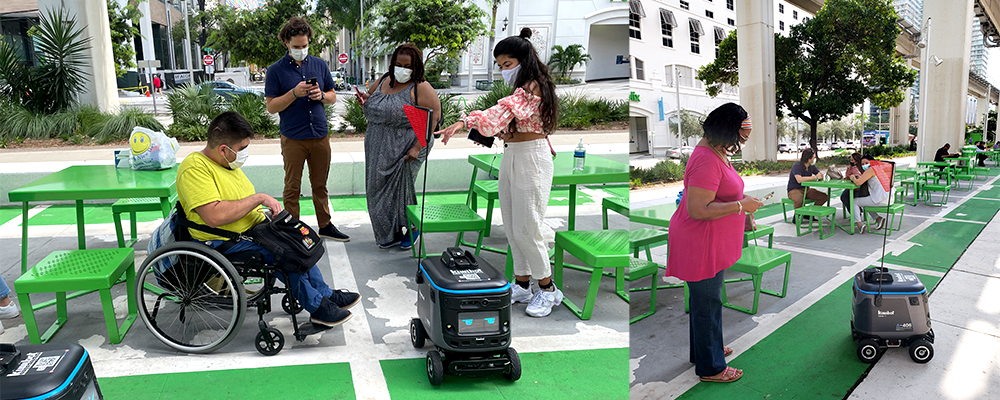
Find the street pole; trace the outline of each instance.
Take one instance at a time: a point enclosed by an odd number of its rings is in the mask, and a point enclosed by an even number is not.
[[[147,68],[148,80],[150,87],[153,91],[153,93],[151,97],[153,101],[153,113],[154,117],[157,113],[156,96],[155,90],[152,86],[153,67],[149,67],[147,63]]]
[[[172,0],[168,0],[165,4],[166,8],[167,23],[168,49],[168,53],[170,60],[170,69],[172,70],[176,69],[176,62],[173,39],[172,36],[172,22],[170,10],[172,7]]]
[[[189,24],[189,17],[187,7],[188,0],[182,0],[182,12],[184,15],[184,22],[186,34],[186,42],[184,47],[184,51],[187,62],[187,66],[189,73],[189,82],[192,86],[196,83],[194,81],[193,64],[193,58],[191,52],[191,44]]]
[[[365,58],[364,49],[360,47],[360,54],[359,58],[360,68],[360,78],[359,83],[367,81],[364,79],[366,74],[365,65]],[[364,13],[363,0],[359,0],[360,12],[360,23],[361,31],[359,31],[359,36],[364,28]],[[368,88],[366,83],[366,89]]]
[[[678,138],[684,143],[684,140],[682,134],[682,108],[680,98],[679,81],[682,76],[682,74],[678,68],[676,71],[677,77],[675,87],[675,89],[677,104]],[[669,120],[668,125],[669,127]]]

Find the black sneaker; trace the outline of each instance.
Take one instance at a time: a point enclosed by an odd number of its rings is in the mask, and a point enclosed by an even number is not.
[[[360,300],[360,294],[349,291],[345,289],[341,289],[337,290],[334,290],[332,294],[329,298],[331,302],[342,309],[348,309],[356,305]]]
[[[394,239],[389,242],[377,245],[381,249],[388,249],[396,246],[400,244],[403,239],[403,235],[398,235],[394,237]]]
[[[320,228],[318,233],[322,237],[342,242],[346,242],[350,241],[350,237],[347,235],[341,232],[331,223],[326,226],[327,227]]]
[[[345,322],[351,318],[352,312],[339,308],[328,299],[325,296],[322,300],[320,305],[315,312],[311,313],[310,321],[315,325],[328,328],[337,326]]]

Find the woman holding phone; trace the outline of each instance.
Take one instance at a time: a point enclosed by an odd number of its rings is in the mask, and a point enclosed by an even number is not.
[[[389,71],[370,87],[367,93],[363,93],[355,86],[356,96],[362,105],[368,125],[364,143],[366,164],[366,193],[368,209],[376,242],[380,248],[390,248],[398,245],[403,249],[409,249],[419,233],[408,225],[404,207],[416,204],[415,182],[417,175],[433,144],[433,137],[425,149],[421,145],[404,112],[404,105],[427,107],[433,109],[432,126],[441,118],[441,104],[436,92],[424,78],[424,69],[421,51],[412,42],[397,46],[392,55]]]
[[[553,307],[561,303],[563,296],[552,280],[547,248],[541,229],[547,208],[553,175],[552,149],[547,137],[556,127],[558,106],[554,84],[545,64],[539,60],[538,54],[529,40],[532,33],[531,28],[523,28],[519,35],[503,39],[494,47],[493,54],[502,71],[505,81],[514,87],[513,94],[499,100],[496,106],[480,111],[474,111],[454,124],[440,131],[444,145],[460,130],[476,129],[484,136],[499,136],[504,142],[504,154],[499,172],[499,198],[503,224],[510,246],[515,278],[511,297],[512,303],[529,302],[526,312],[529,316],[544,317],[550,314]],[[537,281],[539,290],[533,293],[530,284],[531,277]]]
[[[690,296],[689,331],[690,361],[695,364],[695,373],[704,382],[732,382],[741,378],[743,371],[728,366],[724,358],[734,351],[723,345],[721,288],[724,283],[724,271],[731,266],[741,257],[744,232],[744,213],[753,213],[763,204],[760,200],[744,194],[744,183],[727,156],[739,151],[750,135],[752,126],[748,113],[738,104],[727,103],[712,111],[703,122],[704,137],[696,146],[686,166],[684,177],[683,197],[671,219],[668,243],[669,249],[683,249],[683,251],[670,251],[667,258],[666,275],[676,277],[687,282]]]

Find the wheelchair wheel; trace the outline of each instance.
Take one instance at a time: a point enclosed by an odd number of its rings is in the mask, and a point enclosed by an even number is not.
[[[160,248],[148,256],[140,268],[135,287],[140,317],[156,338],[172,348],[189,353],[209,353],[226,345],[236,336],[243,322],[247,301],[242,277],[238,275],[229,261],[216,251],[202,244],[191,242],[174,242]]]
[[[285,293],[282,298],[281,305],[283,310],[287,313],[293,315],[297,314],[303,310],[303,306],[289,293]]]
[[[255,346],[258,352],[266,356],[272,356],[277,354],[282,350],[284,343],[284,338],[282,333],[275,328],[270,327],[258,332],[255,341]]]

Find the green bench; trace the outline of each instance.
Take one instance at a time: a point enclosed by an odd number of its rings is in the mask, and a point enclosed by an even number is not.
[[[723,306],[750,314],[756,314],[760,295],[762,293],[782,298],[786,296],[790,268],[791,252],[770,249],[756,246],[750,246],[743,249],[742,257],[727,271],[747,274],[751,275],[746,278],[726,280],[726,283],[745,281],[753,281],[754,293],[752,308],[747,308],[731,304],[728,300],[725,283],[722,288],[722,294]],[[764,273],[782,264],[786,265],[781,292],[762,289],[762,277]]]
[[[626,269],[629,265],[629,257],[627,252],[628,230],[597,230],[595,231],[564,231],[556,232],[555,239],[553,276],[557,286],[564,289],[563,281],[564,253],[568,252],[585,264],[578,269],[591,272],[586,297],[582,307],[578,306],[565,296],[563,303],[569,310],[583,320],[589,320],[592,315],[602,273],[604,268]]]
[[[796,221],[796,230],[797,236],[802,236],[813,232],[813,223],[818,221],[809,220],[808,231],[802,232],[802,223],[805,217],[813,217],[818,220],[820,237],[821,240],[834,235],[836,230],[834,219],[836,212],[836,208],[827,206],[805,206],[795,210],[794,217]],[[824,228],[823,219],[828,218],[830,222],[831,232],[829,235],[824,235],[823,226]]]
[[[456,246],[461,245],[464,232],[480,232],[475,246],[475,254],[480,255],[484,233],[487,226],[486,221],[474,210],[465,204],[427,204],[422,207],[418,205],[406,205],[406,213],[409,224],[422,228],[420,235],[425,235],[429,233],[445,233],[458,232]],[[424,244],[425,240],[421,238],[419,253],[422,258],[426,256]],[[413,256],[417,257],[417,245],[412,246]]]
[[[137,226],[136,213],[148,211],[162,211],[160,198],[150,197],[143,198],[128,198],[120,199],[112,204],[112,214],[115,225],[117,241],[120,248],[130,247],[137,242]],[[130,229],[130,240],[125,243],[121,218],[121,214],[126,212],[129,213]],[[177,202],[177,196],[176,192],[169,199],[169,203],[173,204]]]
[[[134,296],[135,276],[134,251],[130,248],[116,248],[64,251],[54,251],[16,280],[14,284],[18,296],[27,305],[22,309],[29,339],[32,344],[46,343],[67,321],[67,291],[99,291],[110,344],[119,344],[137,317],[137,304]],[[30,295],[36,293],[51,293],[56,292],[57,319],[44,333],[40,336],[34,311],[46,305],[32,305]],[[119,327],[116,320],[110,288],[114,286],[124,272],[126,279],[126,287],[128,315]]]

